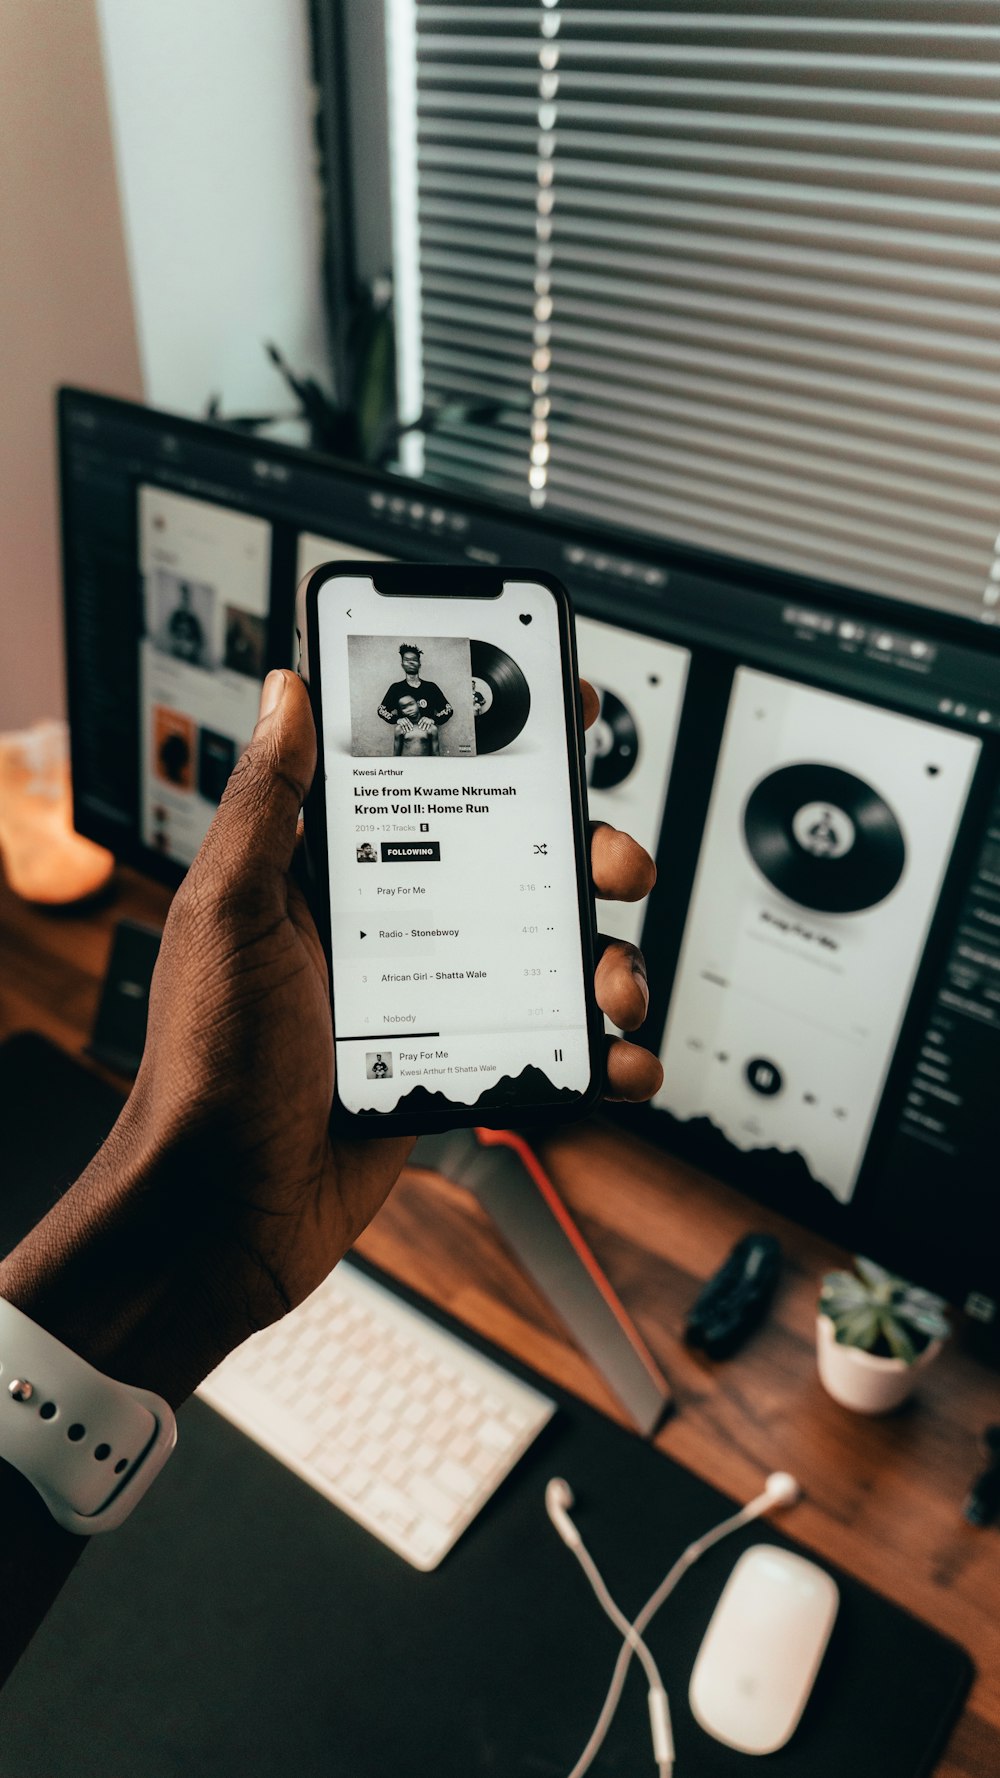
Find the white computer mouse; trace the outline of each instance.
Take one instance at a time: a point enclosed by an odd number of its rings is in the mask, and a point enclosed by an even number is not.
[[[810,1561],[773,1545],[758,1544],[745,1551],[736,1563],[714,1611],[692,1671],[688,1700],[697,1723],[717,1740],[744,1753],[762,1755],[776,1751],[787,1743],[799,1723],[827,1646],[839,1605],[839,1590],[830,1575]]]

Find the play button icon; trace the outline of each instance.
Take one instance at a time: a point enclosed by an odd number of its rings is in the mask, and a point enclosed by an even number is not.
[[[745,1076],[749,1085],[754,1091],[763,1096],[774,1096],[781,1090],[783,1083],[781,1073],[775,1064],[766,1058],[759,1057],[751,1059],[746,1065]]]

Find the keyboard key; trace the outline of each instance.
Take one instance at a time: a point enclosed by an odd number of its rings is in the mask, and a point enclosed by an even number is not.
[[[317,1469],[322,1476],[331,1481],[336,1481],[343,1474],[350,1464],[350,1458],[348,1454],[334,1449],[323,1449],[317,1455],[315,1461]]]
[[[481,1481],[495,1472],[503,1473],[502,1461],[496,1452],[487,1446],[478,1446],[468,1459],[468,1465],[473,1474]]]
[[[442,1461],[436,1471],[436,1478],[440,1485],[461,1501],[475,1493],[476,1478],[471,1470],[449,1457]]]
[[[434,1556],[441,1548],[443,1540],[441,1526],[435,1521],[426,1518],[417,1520],[412,1529],[408,1540],[417,1560]]]
[[[511,1432],[502,1422],[495,1418],[485,1420],[480,1423],[477,1430],[480,1443],[495,1451],[506,1451],[512,1442]]]
[[[364,1467],[359,1464],[351,1467],[346,1470],[341,1479],[340,1485],[347,1498],[358,1499],[363,1495],[371,1479],[370,1472]]]
[[[458,1513],[458,1504],[454,1496],[441,1487],[427,1475],[417,1474],[411,1480],[409,1491],[411,1499],[426,1513],[442,1525],[449,1525]]]
[[[380,1480],[373,1483],[365,1502],[367,1509],[380,1517],[385,1516],[394,1520],[402,1530],[413,1523],[417,1515],[410,1499],[397,1488],[384,1481]]]

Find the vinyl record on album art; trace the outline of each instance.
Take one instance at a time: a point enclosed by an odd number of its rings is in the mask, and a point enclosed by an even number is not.
[[[744,834],[752,859],[767,881],[789,899],[809,909],[829,913],[852,913],[878,905],[896,888],[905,867],[906,848],[900,825],[889,806],[872,787],[850,772],[822,762],[784,766],[762,778],[751,793],[743,811]]]
[[[610,790],[622,783],[636,766],[639,753],[639,740],[636,725],[628,708],[615,694],[596,686],[600,700],[600,714],[586,734],[586,768],[588,784],[598,789]]]
[[[489,643],[470,639],[473,698],[477,754],[495,752],[509,745],[521,732],[529,714],[530,696],[526,680],[514,661],[502,650]]]

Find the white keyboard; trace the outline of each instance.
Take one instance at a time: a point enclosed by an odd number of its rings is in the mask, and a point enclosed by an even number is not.
[[[550,1418],[555,1404],[437,1325],[346,1260],[298,1309],[236,1349],[201,1385],[197,1394],[333,1503],[420,1570],[436,1568]]]

